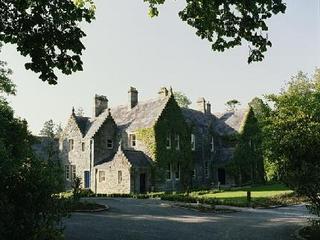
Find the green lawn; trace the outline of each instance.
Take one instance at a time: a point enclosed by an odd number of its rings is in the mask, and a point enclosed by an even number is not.
[[[217,190],[217,189],[210,190],[194,191],[188,194],[186,193],[160,193],[157,195],[153,194],[153,196],[157,196],[164,200],[187,202],[198,202],[217,205],[246,206],[248,206],[247,195],[247,191],[251,191],[251,197],[252,197],[250,205],[254,207],[265,207],[277,205],[283,205],[296,204],[301,202],[305,200],[305,199],[296,196],[293,191],[284,185],[280,184],[274,184],[270,185],[264,185],[252,187],[248,187],[228,189]],[[148,196],[152,197],[151,194]]]
[[[273,185],[267,185],[249,188],[247,188],[249,187],[230,190],[221,190],[220,192],[212,191],[208,191],[208,193],[202,194],[200,193],[202,192],[193,192],[192,195],[197,196],[201,195],[202,197],[211,198],[225,199],[244,198],[246,199],[247,193],[247,191],[251,191],[251,196],[253,199],[260,198],[268,198],[273,197],[279,195],[292,193],[293,191],[286,187],[286,186],[279,184],[275,184]]]

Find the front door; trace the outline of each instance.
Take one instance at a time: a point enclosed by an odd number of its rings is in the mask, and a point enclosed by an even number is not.
[[[226,181],[226,176],[225,169],[221,168],[218,168],[218,182],[219,180],[220,184],[225,185]]]
[[[84,171],[84,186],[85,188],[89,188],[90,186],[90,176],[89,171]]]
[[[146,191],[146,175],[147,174],[143,173],[141,174],[140,175],[140,193],[145,193]]]

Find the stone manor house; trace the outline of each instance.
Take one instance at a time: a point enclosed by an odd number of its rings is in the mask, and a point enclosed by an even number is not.
[[[247,111],[227,112],[223,114],[212,114],[210,103],[203,98],[199,98],[197,102],[197,109],[179,108],[171,89],[162,88],[154,99],[139,102],[138,91],[131,86],[128,92],[128,101],[126,105],[116,106],[109,106],[108,99],[104,96],[95,95],[93,117],[77,116],[73,110],[59,140],[60,159],[64,168],[66,187],[70,189],[73,179],[77,176],[81,178],[83,186],[98,194],[117,194],[140,193],[151,191],[175,191],[190,188],[210,187],[219,184],[234,184],[234,179],[228,172],[226,166],[232,158],[235,147],[235,143],[228,138],[239,131]]]

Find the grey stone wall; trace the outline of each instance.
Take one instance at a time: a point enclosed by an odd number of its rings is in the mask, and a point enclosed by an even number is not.
[[[112,161],[99,165],[95,166],[95,181],[96,185],[95,192],[102,194],[115,194],[113,193],[122,194],[127,194],[131,193],[131,166],[126,158],[123,153],[117,153]],[[99,171],[105,171],[105,181],[99,181]],[[122,179],[120,183],[118,180],[118,172],[121,171]]]
[[[80,131],[74,118],[71,116],[67,124],[67,125],[63,131],[59,140],[59,147],[61,163],[63,170],[65,170],[65,165],[76,165],[76,175],[82,179],[82,187],[84,187],[84,171],[90,171],[90,141],[82,138],[82,135]],[[70,189],[72,182],[72,172],[71,177],[68,181],[64,176],[66,187],[66,189]],[[73,148],[71,151],[69,144],[70,139],[74,141]],[[82,143],[84,143],[84,152],[82,149]]]
[[[109,118],[106,119],[106,120],[95,135],[94,138],[94,165],[104,160],[109,158],[113,155],[114,155],[117,150],[118,146],[117,132],[117,128],[113,120]],[[110,139],[113,141],[113,147],[114,148],[110,149],[107,147],[107,140]]]

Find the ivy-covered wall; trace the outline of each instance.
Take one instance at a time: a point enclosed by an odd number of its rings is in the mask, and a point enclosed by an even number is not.
[[[262,132],[261,127],[255,113],[254,109],[250,107],[245,120],[243,124],[242,128],[238,136],[237,135],[238,141],[235,151],[233,161],[229,164],[229,169],[233,174],[236,180],[236,183],[240,185],[249,183],[253,184],[258,183],[264,183],[264,162],[262,144]]]
[[[153,128],[145,129],[140,129],[137,133],[137,138],[148,146],[149,152],[154,160],[152,175],[152,182],[156,190],[164,190],[166,191],[186,189],[190,185],[191,179],[191,173],[193,168],[191,148],[190,137],[190,131],[176,102],[172,96],[171,96],[164,110]],[[168,181],[166,172],[170,163],[171,165],[171,172],[174,173],[179,163],[180,167],[180,179],[177,181],[173,175],[171,180]],[[167,149],[166,140],[169,135],[171,139],[171,145],[170,149]],[[175,135],[179,135],[179,144],[180,148],[176,149],[177,145],[175,139]]]

